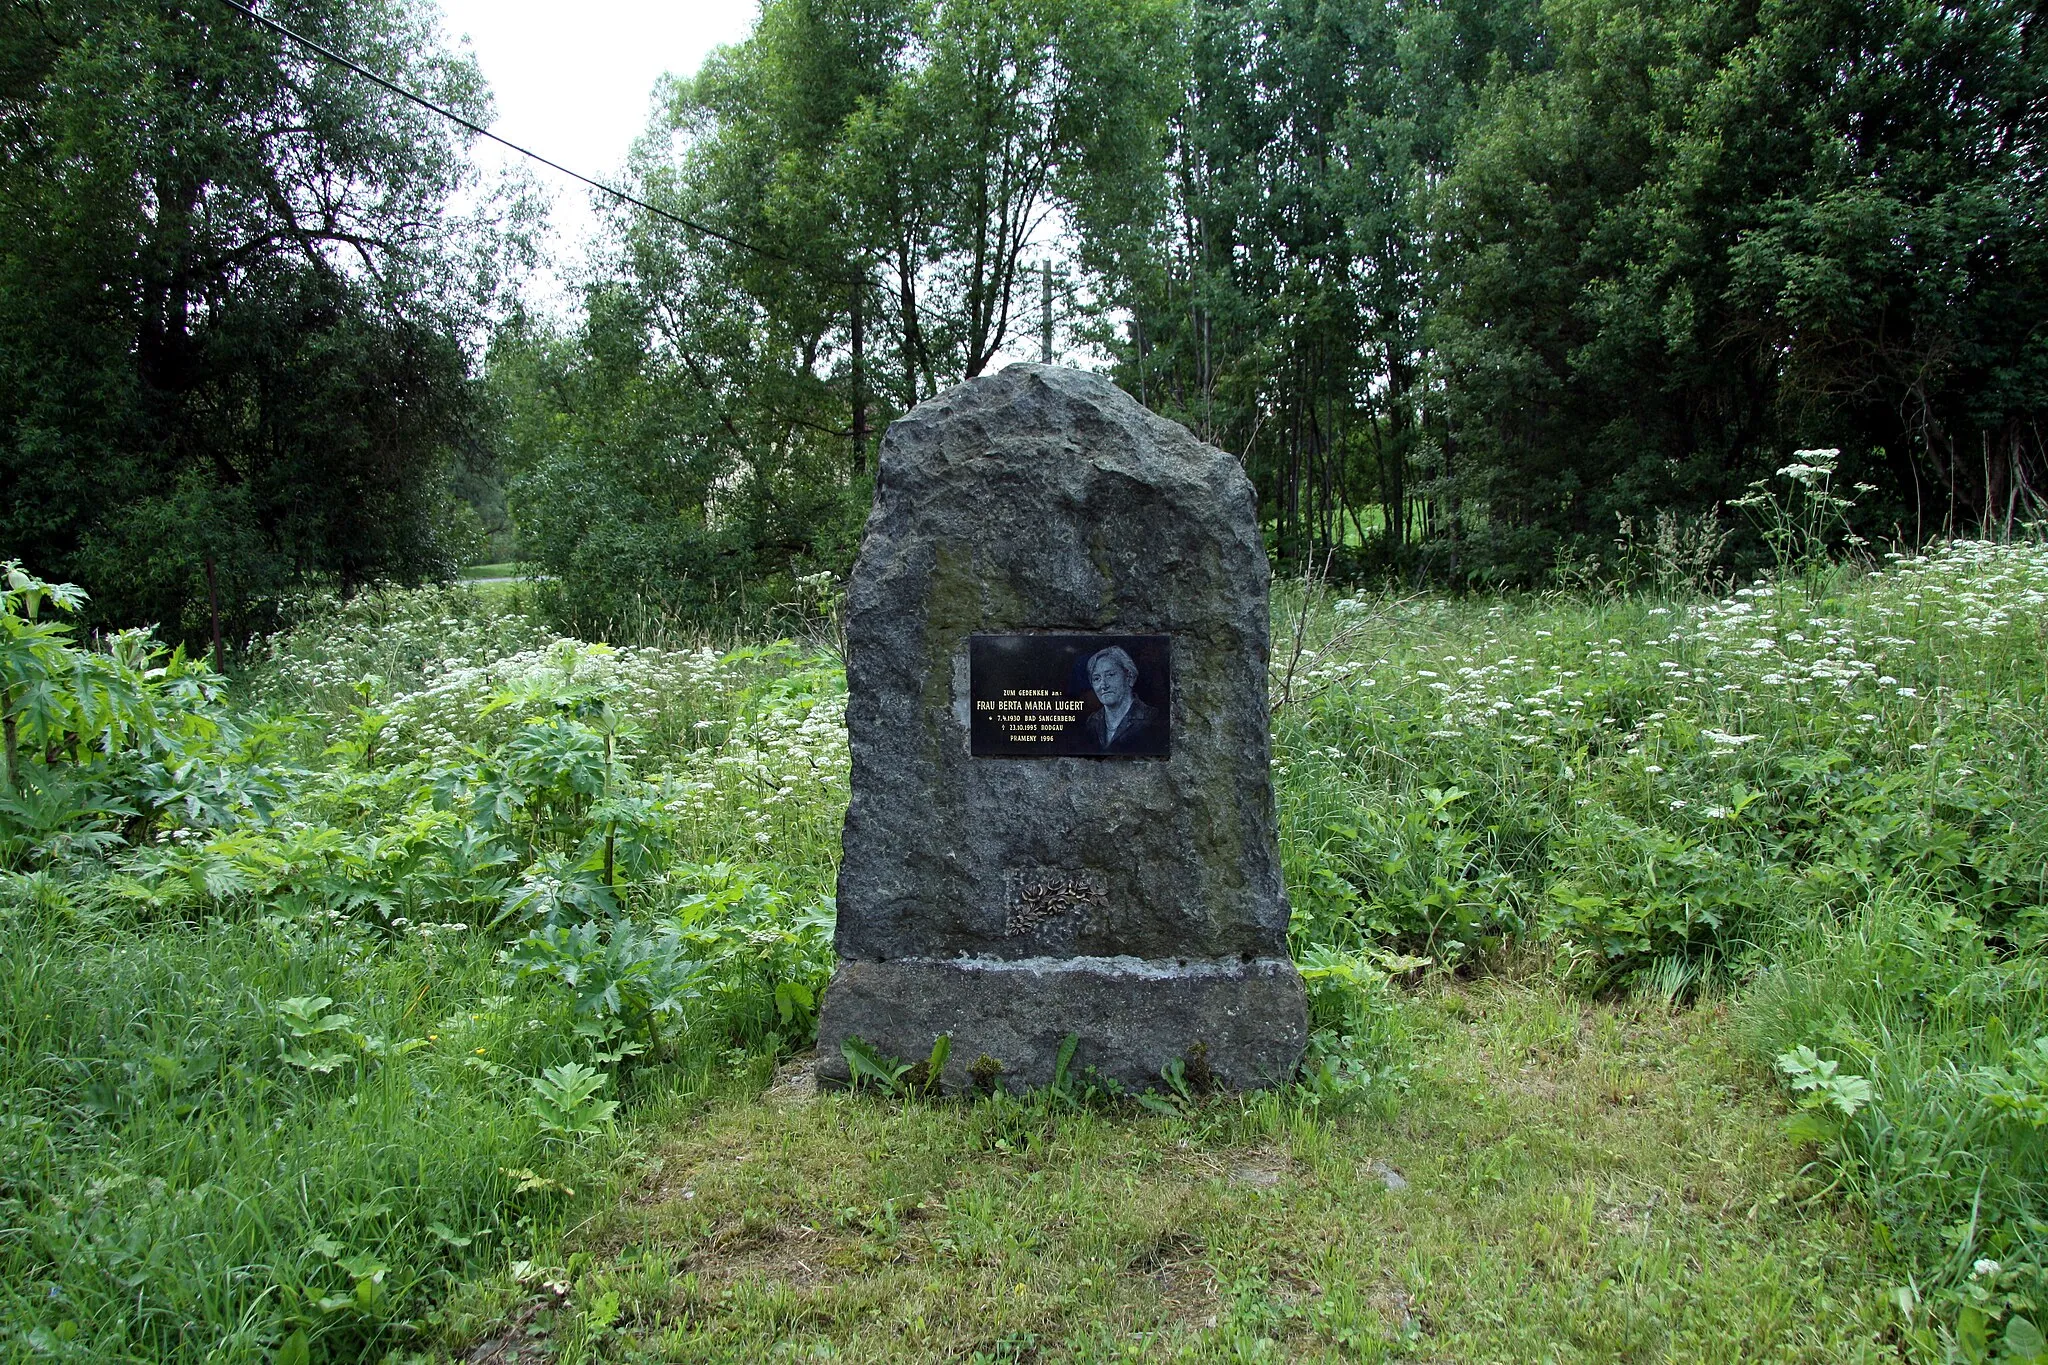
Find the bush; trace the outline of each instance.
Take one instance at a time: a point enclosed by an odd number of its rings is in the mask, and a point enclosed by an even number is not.
[[[11,784],[0,803],[0,919],[15,950],[0,966],[0,1210],[0,1341],[8,1349],[92,1359],[295,1355],[362,1356],[411,1333],[452,1281],[542,1246],[604,1171],[613,1105],[633,1105],[645,1075],[696,1085],[731,1047],[772,1052],[807,1035],[829,960],[831,864],[844,795],[843,685],[834,665],[784,645],[718,654],[546,643],[534,621],[458,589],[383,594],[332,608],[273,640],[241,707],[206,669],[135,634],[86,650],[39,614],[80,600],[13,567],[0,644]]]
[[[2048,799],[2048,545],[1956,541],[1873,573],[1816,562],[1808,535],[1788,537],[1786,575],[1707,601],[1654,595],[1484,603],[1346,597],[1314,608],[1276,726],[1276,766],[1297,959],[1397,946],[1470,970],[1526,934],[1543,940],[1586,990],[1638,989],[1673,1002],[1700,988],[1734,991],[1754,1057],[1786,1083],[1798,1134],[1898,1257],[1920,1345],[1966,1358],[2021,1357],[2048,1306],[2043,1082],[2048,1082]],[[1312,986],[1320,1025],[1331,1012],[1324,986]],[[1329,1026],[1310,1062],[1341,1033]]]

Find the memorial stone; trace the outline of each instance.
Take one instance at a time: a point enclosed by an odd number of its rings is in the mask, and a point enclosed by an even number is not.
[[[953,1039],[941,1081],[951,1090],[993,1076],[1015,1089],[1049,1082],[1065,1037],[1079,1039],[1071,1064],[1143,1091],[1176,1059],[1230,1088],[1285,1084],[1296,1069],[1307,1036],[1304,990],[1286,949],[1287,905],[1277,855],[1267,711],[1268,575],[1253,489],[1237,462],[1092,374],[1022,363],[949,389],[890,426],[882,447],[875,499],[849,589],[847,635],[852,786],[838,889],[837,967],[822,1004],[818,1073],[828,1084],[849,1079],[841,1045],[850,1037],[903,1060],[923,1059],[940,1033]]]

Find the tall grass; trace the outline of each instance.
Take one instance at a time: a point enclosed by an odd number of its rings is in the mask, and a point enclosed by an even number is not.
[[[158,699],[175,765],[114,744],[26,756],[28,787],[79,802],[79,820],[18,795],[0,814],[0,912],[13,950],[0,963],[0,1343],[80,1359],[264,1359],[304,1335],[311,1357],[342,1358],[421,1338],[446,1284],[539,1247],[597,1184],[644,1097],[695,1088],[807,1042],[829,960],[831,885],[846,794],[843,678],[827,646],[611,648],[549,637],[524,615],[471,598],[433,592],[356,601],[279,638],[233,702],[195,685]],[[1931,1353],[2023,1358],[2048,1288],[2041,1196],[2048,1173],[2048,885],[2048,548],[1960,542],[1871,571],[1814,565],[1728,593],[1408,599],[1284,585],[1276,604],[1275,759],[1294,948],[1311,985],[1317,1032],[1300,1101],[1341,1103],[1398,1086],[1406,1024],[1393,980],[1423,960],[1470,973],[1538,942],[1577,990],[1638,993],[1678,1008],[1703,991],[1727,997],[1756,1065],[1827,1084],[1787,1094],[1817,1160],[1814,1196],[1855,1202],[1897,1259],[1907,1331]]]
[[[150,673],[145,642],[93,654],[9,597],[7,675],[30,676],[58,703],[48,724],[5,697],[24,738],[0,806],[0,1078],[0,1352],[100,1361],[355,1359],[433,1337],[432,1315],[453,1283],[547,1248],[565,1219],[599,1199],[626,1120],[646,1101],[703,1091],[806,1038],[829,956],[831,866],[844,793],[843,686],[831,665],[786,648],[618,650],[551,639],[531,621],[454,589],[358,598],[268,643],[268,660],[229,702],[197,663]]]
[[[489,946],[473,943],[382,945],[351,929],[312,933],[279,919],[159,927],[82,923],[62,896],[16,896],[0,903],[11,951],[0,957],[0,1210],[0,1314],[14,1349],[78,1360],[266,1359],[290,1333],[303,1332],[331,1358],[351,1358],[423,1314],[446,1283],[549,1233],[569,1194],[601,1168],[603,1145],[549,1143],[520,1095],[520,1078],[568,1055],[574,1035],[526,1025],[548,1018],[546,1002],[503,997]],[[291,1063],[279,1001],[327,995],[376,1043],[319,1070]]]
[[[1772,1057],[1804,1044],[1872,1083],[1874,1101],[1835,1125],[1824,1155],[1834,1188],[1868,1209],[1881,1236],[1908,1272],[1902,1299],[1910,1323],[1931,1348],[1940,1328],[1953,1326],[1966,1358],[1981,1359],[2019,1316],[2022,1339],[2039,1324],[2048,1249],[2048,1066],[2048,969],[2031,930],[2022,946],[1915,888],[1892,885],[1845,913],[1806,913],[1783,926],[1771,959],[1745,995],[1738,1021],[1755,1052]]]
[[[1836,1079],[1792,1096],[1816,1106],[1794,1120],[1820,1160],[1821,1184],[1862,1206],[1898,1260],[1908,1329],[1932,1353],[2026,1358],[2048,1298],[2048,996],[2048,546],[1953,543],[1875,571],[1814,567],[1713,600],[1667,596],[1457,602],[1353,596],[1281,613],[1308,641],[1275,733],[1284,846],[1298,957],[1327,942],[1384,944],[1475,969],[1519,940],[1542,940],[1580,988],[1684,1001],[1703,988],[1734,995],[1742,1033],[1758,1060],[1799,1081],[1803,1047]]]

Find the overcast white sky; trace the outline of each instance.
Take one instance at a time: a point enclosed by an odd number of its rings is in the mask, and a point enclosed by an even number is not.
[[[744,39],[756,16],[756,0],[476,0],[441,0],[447,33],[456,45],[467,37],[496,100],[495,133],[594,178],[620,184],[629,146],[647,127],[656,81],[665,73],[692,74],[714,47]],[[561,265],[572,267],[582,254],[582,243],[596,225],[587,188],[543,167],[533,166],[534,179],[553,195],[554,253]],[[478,139],[475,155],[486,168],[522,160],[496,144]],[[559,295],[558,281],[536,281],[538,301]]]

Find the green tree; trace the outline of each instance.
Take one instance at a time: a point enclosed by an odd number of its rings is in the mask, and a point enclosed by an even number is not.
[[[806,368],[849,384],[852,295],[867,306],[867,383],[898,412],[956,380],[979,374],[1023,325],[1023,260],[1058,213],[1101,216],[1118,212],[1157,170],[1157,139],[1176,42],[1172,5],[1091,0],[1009,0],[975,5],[906,0],[775,0],[748,41],[715,55],[696,79],[678,84],[669,118],[641,165],[650,187],[707,214],[766,253],[739,252],[729,268],[736,285],[777,325],[792,326]],[[660,236],[670,253],[722,263],[734,249],[716,240]],[[635,257],[636,274],[657,287],[669,283],[655,261]],[[671,131],[681,135],[680,154],[666,156]]]
[[[2048,467],[2040,433],[2048,391],[2042,156],[2048,117],[2048,64],[2033,7],[2001,1],[1802,6],[1720,0],[1574,0],[1543,11],[1554,66],[1494,82],[1437,198],[1439,304],[1429,332],[1495,571],[1539,575],[1561,550],[1605,544],[1620,517],[1667,507],[1712,511],[1798,446],[1841,446],[1846,474],[1880,489],[1862,511],[1873,531],[1889,522],[1914,539],[1946,529],[2007,526],[2037,506]]]
[[[673,97],[633,158],[641,193],[669,213],[718,228],[703,234],[660,214],[621,210],[582,324],[565,350],[547,345],[546,418],[520,422],[511,440],[514,512],[579,629],[616,630],[646,606],[690,616],[786,601],[790,575],[848,566],[869,499],[871,437],[892,416],[986,366],[1024,326],[1024,258],[1059,215],[1113,217],[1156,169],[1161,64],[1172,59],[1171,8],[1157,0],[1006,0],[993,4],[938,4],[915,0],[772,0],[747,41],[716,53]],[[547,526],[571,497],[580,509],[615,509]],[[619,487],[635,489],[632,506],[614,506]]]
[[[1563,555],[1606,550],[1624,516],[1642,524],[1664,509],[1712,515],[1797,445],[1843,446],[1845,476],[1879,486],[1859,515],[1917,538],[1946,528],[2008,527],[2038,509],[2043,480],[2043,64],[2035,8],[2009,0],[1796,7],[1769,0],[1394,0],[1189,0],[1180,23],[1179,90],[1149,212],[1084,220],[1084,252],[1101,306],[1096,331],[1126,388],[1244,457],[1282,561],[1399,564],[1458,579],[1540,579]]]
[[[840,525],[858,526],[839,510],[839,485],[827,470],[774,468],[775,450],[752,446],[747,438],[768,423],[740,420],[728,395],[708,386],[697,358],[668,345],[641,295],[617,283],[591,289],[580,329],[562,336],[520,319],[494,338],[487,382],[500,408],[509,504],[526,551],[548,573],[541,589],[559,623],[589,636],[634,636],[670,620],[728,619],[780,601],[792,559],[801,561]]]
[[[1751,354],[1778,357],[1778,418],[1804,444],[1844,445],[1865,456],[1867,476],[1891,493],[1894,518],[1914,539],[1948,530],[2010,531],[2017,520],[2042,512],[2048,481],[2048,51],[2040,7],[2014,0],[1977,0],[1961,5],[1897,0],[1876,6],[1760,7],[1757,29],[1702,94],[1681,149],[1680,190],[1704,212],[1740,203],[1726,260],[1727,335]]]
[[[470,175],[463,143],[443,120],[304,52],[224,6],[143,0],[15,1],[0,8],[0,441],[0,540],[47,570],[97,583],[102,619],[159,621],[190,638],[204,634],[216,603],[230,633],[251,626],[295,584],[423,577],[449,569],[439,532],[451,451],[481,442],[461,338],[478,320],[474,285],[496,242],[448,207]],[[431,11],[413,0],[288,0],[269,9],[282,21],[402,83],[483,119],[488,101],[473,66],[440,49]]]
[[[1260,494],[1278,556],[1297,565],[1378,552],[1390,563],[1407,558],[1411,526],[1422,531],[1449,505],[1439,484],[1417,485],[1448,457],[1439,396],[1433,401],[1421,325],[1434,293],[1428,204],[1478,87],[1501,64],[1519,70],[1538,50],[1531,6],[1306,0],[1198,0],[1185,11],[1185,51],[1157,213],[1136,230],[1091,224],[1088,256],[1104,301],[1128,313],[1128,335],[1104,334],[1126,388],[1242,456]]]

